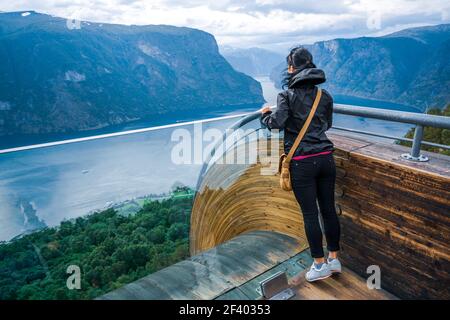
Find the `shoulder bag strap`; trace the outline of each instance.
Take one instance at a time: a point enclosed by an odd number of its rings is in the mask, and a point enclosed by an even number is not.
[[[314,102],[311,110],[306,120],[304,125],[298,135],[292,147],[285,160],[285,164],[289,164],[294,154],[305,134],[308,129],[313,118],[316,112],[318,106],[320,102],[322,95],[322,90],[319,88]]]

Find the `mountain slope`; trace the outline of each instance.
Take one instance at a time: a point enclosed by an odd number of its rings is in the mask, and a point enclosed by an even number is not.
[[[273,68],[283,59],[283,56],[277,53],[259,48],[255,48],[241,49],[229,47],[221,47],[220,51],[222,54],[233,67],[236,70],[244,73],[253,77],[268,76]]]
[[[437,26],[408,29],[382,37],[374,38],[341,39],[319,42],[306,47],[311,50],[318,67],[323,68],[327,74],[328,80],[326,87],[335,94],[388,101],[410,105],[425,110],[429,105],[444,106],[450,101],[450,44],[450,24]],[[279,84],[281,79],[280,74],[285,66],[284,62],[278,65],[271,73],[271,78]]]
[[[28,15],[21,12],[9,13],[0,13],[0,101],[0,134],[63,132],[92,129],[148,117],[176,110],[193,110],[203,108],[217,108],[221,106],[257,103],[263,102],[260,84],[244,74],[236,72],[219,53],[216,41],[212,35],[195,29],[166,26],[127,26],[81,22],[81,29],[68,29],[65,19],[32,12]]]

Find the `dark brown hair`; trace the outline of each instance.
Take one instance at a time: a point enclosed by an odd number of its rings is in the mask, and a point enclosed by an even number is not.
[[[303,70],[307,68],[314,68],[316,67],[313,61],[313,57],[311,53],[305,48],[301,46],[297,46],[292,49],[289,54],[286,58],[287,68],[282,72],[283,78],[282,83],[284,89],[288,87],[293,77]],[[289,66],[291,66],[295,69],[295,73],[288,73]]]

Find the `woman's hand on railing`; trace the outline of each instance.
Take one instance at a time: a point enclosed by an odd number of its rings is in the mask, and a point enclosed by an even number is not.
[[[264,106],[261,110],[260,108],[260,113],[264,114],[273,111],[270,109],[274,107],[272,106]]]

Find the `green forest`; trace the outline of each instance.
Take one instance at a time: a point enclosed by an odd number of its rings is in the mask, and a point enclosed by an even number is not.
[[[44,229],[10,242],[0,243],[0,300],[25,299],[92,299],[184,259],[189,256],[188,239],[190,215],[193,200],[192,192],[185,192],[183,197],[182,190],[178,190],[170,198],[160,201],[147,201],[136,214],[126,216],[118,213],[116,209],[110,209],[68,221],[64,221],[57,227]],[[78,265],[81,270],[81,289],[68,289],[66,282],[69,276],[66,269],[71,265]]]
[[[446,145],[450,145],[450,130],[438,128],[428,127],[424,127],[424,141],[426,141]],[[436,108],[432,108],[427,111],[427,114],[450,117],[450,103],[444,109]],[[427,151],[444,154],[450,156],[450,150],[443,149],[424,145],[422,145],[420,149]],[[414,128],[409,130],[405,137],[412,139],[414,136]],[[399,142],[399,144],[407,146],[413,145],[409,142]]]

